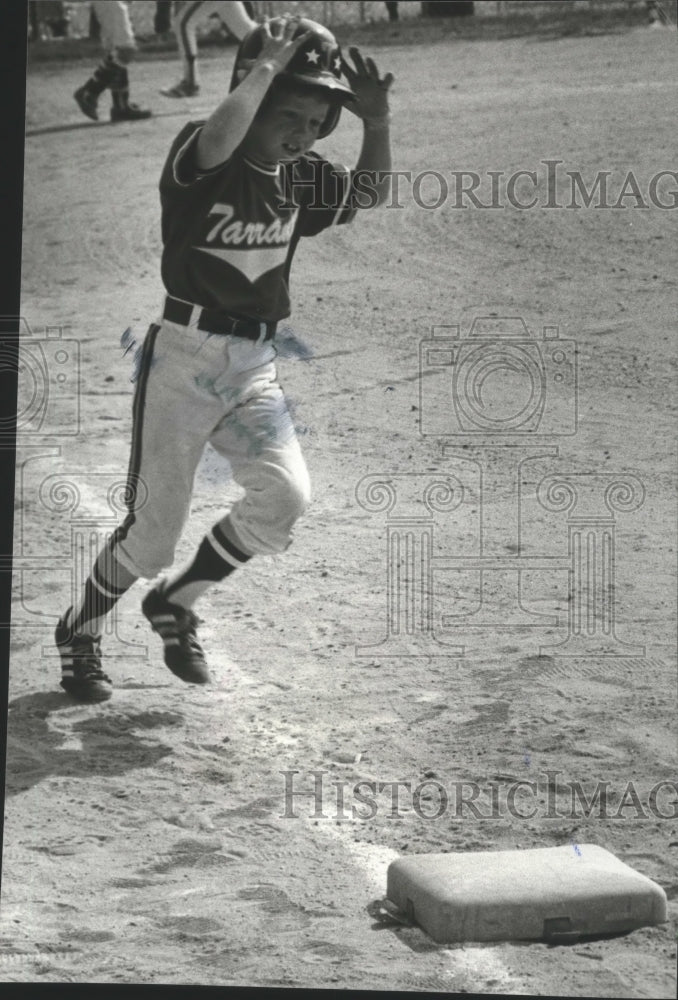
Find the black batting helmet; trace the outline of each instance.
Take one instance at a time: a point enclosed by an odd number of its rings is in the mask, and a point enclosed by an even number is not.
[[[293,38],[310,31],[312,35],[296,52],[278,78],[295,81],[301,85],[323,89],[331,102],[331,107],[317,137],[323,138],[331,133],[337,125],[343,103],[354,99],[355,95],[348,84],[342,79],[342,58],[340,49],[334,36],[329,30],[319,23],[307,18],[300,18]],[[246,35],[241,42],[235,60],[229,91],[234,90],[250,71],[252,61],[258,57],[263,47],[264,28],[260,24]],[[285,18],[274,18],[268,23],[284,25]]]

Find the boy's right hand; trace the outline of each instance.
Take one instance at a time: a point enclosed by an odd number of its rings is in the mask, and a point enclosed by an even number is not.
[[[252,67],[264,64],[272,64],[277,72],[283,71],[298,50],[314,33],[310,30],[293,37],[298,29],[300,17],[286,14],[281,17],[277,17],[272,19],[266,18],[262,25],[264,40],[262,50],[258,57],[252,62]]]
[[[298,17],[287,16],[267,20],[262,24],[263,44],[259,55],[248,64],[238,62],[237,85],[211,115],[201,130],[197,145],[197,167],[201,172],[225,163],[246,136],[274,76],[285,69],[295,54],[313,35],[312,31],[300,30]]]

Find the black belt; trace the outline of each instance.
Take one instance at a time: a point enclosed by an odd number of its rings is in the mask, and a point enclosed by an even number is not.
[[[199,329],[205,332],[216,334],[232,335],[256,341],[260,339],[267,341],[273,338],[278,324],[270,322],[262,322],[249,318],[237,318],[212,310],[204,308],[199,311],[197,319],[197,325]],[[175,323],[186,326],[190,323],[194,307],[191,303],[185,302],[167,295],[163,312],[163,318]]]

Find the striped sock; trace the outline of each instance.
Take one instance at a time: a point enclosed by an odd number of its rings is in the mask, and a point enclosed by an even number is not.
[[[117,65],[111,53],[109,53],[101,62],[85,85],[89,91],[98,96],[115,80],[117,69]]]
[[[120,598],[138,578],[124,568],[115,558],[109,547],[105,547],[99,554],[90,575],[85,584],[80,610],[73,620],[73,631],[77,634],[96,636],[101,634],[106,616]]]
[[[162,591],[167,600],[186,609],[191,609],[196,600],[210,588],[212,584],[223,579],[252,557],[239,550],[227,537],[222,527],[218,522],[202,541],[192,562],[177,576],[167,582]]]
[[[121,110],[127,107],[129,102],[129,77],[127,67],[123,64],[114,61],[114,70],[110,85],[113,107]]]

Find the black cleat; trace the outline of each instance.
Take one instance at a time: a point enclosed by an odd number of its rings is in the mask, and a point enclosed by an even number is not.
[[[98,121],[97,97],[88,89],[85,84],[74,92],[74,98],[83,113],[89,118],[95,121]]]
[[[73,635],[71,628],[66,623],[69,611],[59,620],[55,632],[55,640],[61,660],[61,669],[62,673],[60,685],[66,692],[79,701],[86,702],[100,702],[110,699],[112,695],[112,682],[102,669],[100,655],[100,646],[101,636]]]
[[[133,103],[129,103],[122,107],[111,107],[111,122],[126,121],[133,121],[147,119],[153,116],[151,109],[143,109]]]
[[[145,597],[141,606],[142,612],[153,628],[162,638],[164,646],[164,663],[178,677],[187,683],[200,684],[208,684],[212,682],[203,651],[197,639],[196,629],[199,619],[193,612],[171,603],[164,597],[160,589],[154,588]]]

